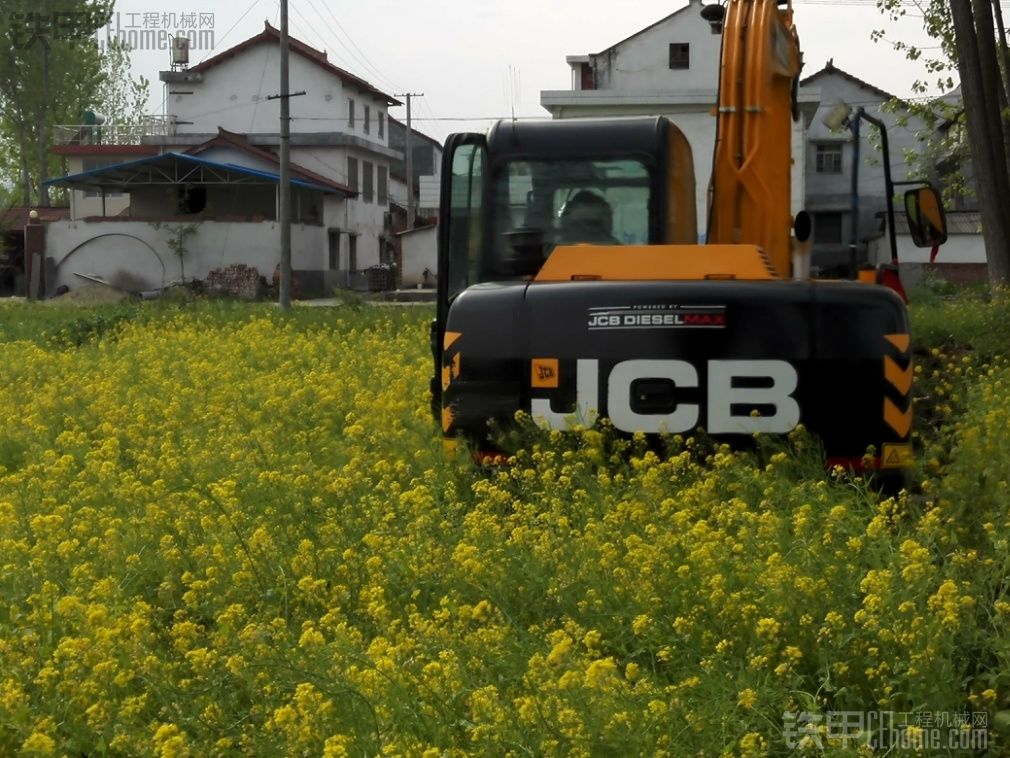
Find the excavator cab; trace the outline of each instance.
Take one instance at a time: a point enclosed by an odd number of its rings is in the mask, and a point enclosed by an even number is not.
[[[693,163],[690,148],[682,133],[665,117],[611,120],[572,120],[554,124],[503,122],[494,126],[488,135],[462,134],[451,136],[444,151],[440,257],[439,304],[440,312],[457,293],[474,282],[519,280],[535,276],[556,246],[577,244],[640,245],[696,242]]]

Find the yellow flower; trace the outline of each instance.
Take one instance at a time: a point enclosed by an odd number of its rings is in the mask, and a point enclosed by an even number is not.
[[[748,710],[753,708],[757,699],[757,694],[753,689],[747,688],[739,692],[737,704],[741,707]]]

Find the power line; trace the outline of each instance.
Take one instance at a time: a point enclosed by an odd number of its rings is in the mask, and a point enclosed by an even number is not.
[[[242,14],[238,19],[225,33],[221,38],[215,40],[214,48],[208,51],[206,55],[201,59],[200,63],[215,54],[215,51],[220,44],[244,19],[261,0],[253,0],[253,1]]]
[[[350,44],[360,53],[361,57],[358,61],[363,63],[364,67],[371,70],[379,79],[385,80],[386,84],[393,90],[403,89],[394,84],[392,80],[382,74],[379,70],[355,42],[352,36],[346,30],[336,17],[333,12],[328,3],[324,2],[324,6],[337,27],[343,34]]]
[[[319,20],[326,29],[332,41],[337,42],[336,47],[340,48],[352,57],[356,59],[352,50],[342,43],[327,20],[323,16],[316,5],[310,0],[306,0],[309,6],[315,13]],[[347,69],[355,68],[355,66],[349,63],[345,58],[341,57],[340,60]],[[315,27],[314,30],[319,38],[322,39],[322,35]],[[331,47],[324,42],[323,47],[325,49]]]
[[[289,9],[299,16],[304,23],[306,23],[310,30],[318,45],[319,49],[325,51],[328,47],[325,40],[322,37],[313,23],[306,18],[296,6],[292,5]],[[308,34],[304,34],[304,30],[302,30],[303,38],[308,40]]]

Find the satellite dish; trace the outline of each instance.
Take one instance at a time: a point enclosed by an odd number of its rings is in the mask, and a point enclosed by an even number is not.
[[[822,123],[832,132],[837,132],[846,126],[851,112],[851,107],[843,101],[839,101],[822,119]]]

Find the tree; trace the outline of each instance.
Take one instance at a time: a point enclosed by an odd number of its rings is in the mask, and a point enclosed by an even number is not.
[[[912,60],[921,60],[928,74],[936,77],[935,82],[915,81],[913,90],[922,96],[934,86],[942,92],[953,89],[952,73],[957,72],[961,83],[961,99],[939,97],[925,98],[913,106],[913,111],[927,122],[924,155],[934,159],[932,166],[919,166],[922,175],[945,166],[959,169],[970,156],[974,177],[975,192],[979,204],[990,279],[993,284],[1010,284],[1010,222],[1000,198],[1010,197],[1010,122],[1007,118],[1007,105],[1010,100],[1010,58],[998,0],[924,0],[916,6],[922,11],[924,30],[939,45],[928,49],[888,40],[883,31],[873,32],[873,39],[887,41]],[[878,6],[894,20],[906,14],[902,0],[878,0]],[[947,195],[966,186],[960,170],[945,172]]]
[[[951,0],[951,12],[956,38],[959,70],[965,107],[967,129],[978,185],[978,194],[990,281],[994,284],[1010,284],[1010,220],[1005,211],[1005,201],[1010,195],[1006,144],[1010,126],[1001,110],[1005,110],[1006,99],[1003,76],[997,60],[992,5],[986,0]]]
[[[130,79],[127,52],[115,45],[101,50],[95,39],[95,31],[107,23],[112,11],[112,0],[5,0],[5,12],[0,19],[0,170],[0,181],[19,186],[22,204],[45,203],[47,194],[44,182],[59,166],[59,160],[52,156],[53,124],[80,123],[86,110],[104,108],[108,103],[121,111],[139,108],[146,101],[147,81]]]
[[[102,69],[103,75],[96,97],[96,107],[105,117],[107,122],[129,127],[144,125],[150,82],[144,75],[134,79],[130,73],[130,48],[114,37],[107,44],[102,56]]]

